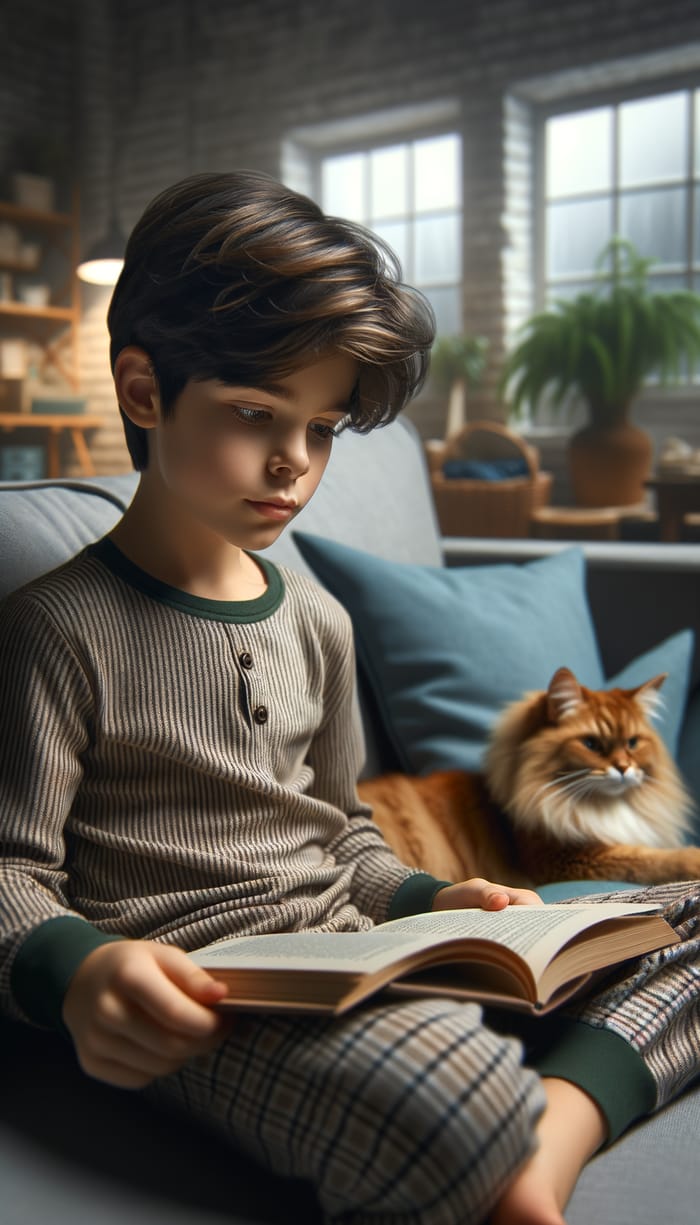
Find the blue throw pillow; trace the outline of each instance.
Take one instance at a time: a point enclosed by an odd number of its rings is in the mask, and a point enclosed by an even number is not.
[[[681,733],[678,754],[678,760],[684,779],[695,801],[695,809],[689,842],[694,845],[700,845],[700,753],[697,748],[700,744],[700,684],[689,698]]]
[[[667,677],[660,691],[662,709],[653,722],[655,728],[662,736],[673,757],[679,756],[679,741],[686,707],[694,645],[694,634],[690,628],[675,634],[633,660],[620,672],[606,681],[606,687],[633,688],[662,673],[666,673]]]
[[[585,591],[585,558],[580,548],[565,549],[549,557],[521,565],[501,564],[450,569],[393,562],[314,536],[293,533],[300,552],[322,582],[347,609],[353,622],[359,664],[369,684],[402,769],[415,775],[441,768],[478,770],[491,728],[504,706],[529,690],[545,688],[558,667],[567,665],[585,686],[602,689],[606,683]],[[642,675],[633,676],[633,664],[620,675],[632,686],[662,671],[670,672],[664,714],[656,725],[674,753],[687,690],[692,634],[687,630],[639,661]],[[619,677],[608,683],[628,683]]]

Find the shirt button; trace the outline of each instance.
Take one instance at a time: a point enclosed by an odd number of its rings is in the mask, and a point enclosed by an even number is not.
[[[239,662],[244,669],[251,669],[253,666],[253,658],[249,651],[244,651],[239,654]]]
[[[259,725],[264,725],[268,719],[268,709],[264,706],[260,705],[254,709],[253,714],[254,721]]]

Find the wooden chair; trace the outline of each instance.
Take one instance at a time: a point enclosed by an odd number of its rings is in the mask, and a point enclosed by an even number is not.
[[[531,516],[534,510],[549,503],[553,479],[552,474],[539,469],[539,453],[517,434],[500,423],[488,421],[477,421],[469,424],[443,444],[430,443],[426,448],[433,494],[440,530],[446,536],[521,538],[529,537]],[[444,464],[450,460],[497,462],[511,459],[521,459],[526,470],[524,474],[492,480],[469,477],[446,477],[443,471]]]

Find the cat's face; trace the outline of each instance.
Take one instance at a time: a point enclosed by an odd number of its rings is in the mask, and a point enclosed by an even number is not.
[[[649,721],[660,699],[658,691],[665,677],[657,677],[636,689],[599,691],[585,689],[567,668],[557,671],[546,692],[533,694],[508,709],[495,728],[486,764],[487,780],[495,801],[522,827],[568,841],[636,842],[651,845],[672,845],[677,842],[687,802],[682,783],[668,752]]]
[[[570,793],[592,801],[620,796],[654,778],[660,765],[658,737],[651,728],[641,703],[631,697],[627,691],[616,690],[609,693],[584,691],[568,712],[560,707],[561,712],[549,730],[552,774]]]

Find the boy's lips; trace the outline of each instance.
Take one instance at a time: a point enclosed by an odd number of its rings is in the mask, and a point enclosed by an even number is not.
[[[257,501],[248,499],[248,504],[261,515],[266,518],[281,521],[285,520],[291,517],[297,509],[297,503],[295,502],[282,499],[270,499],[262,501]]]

